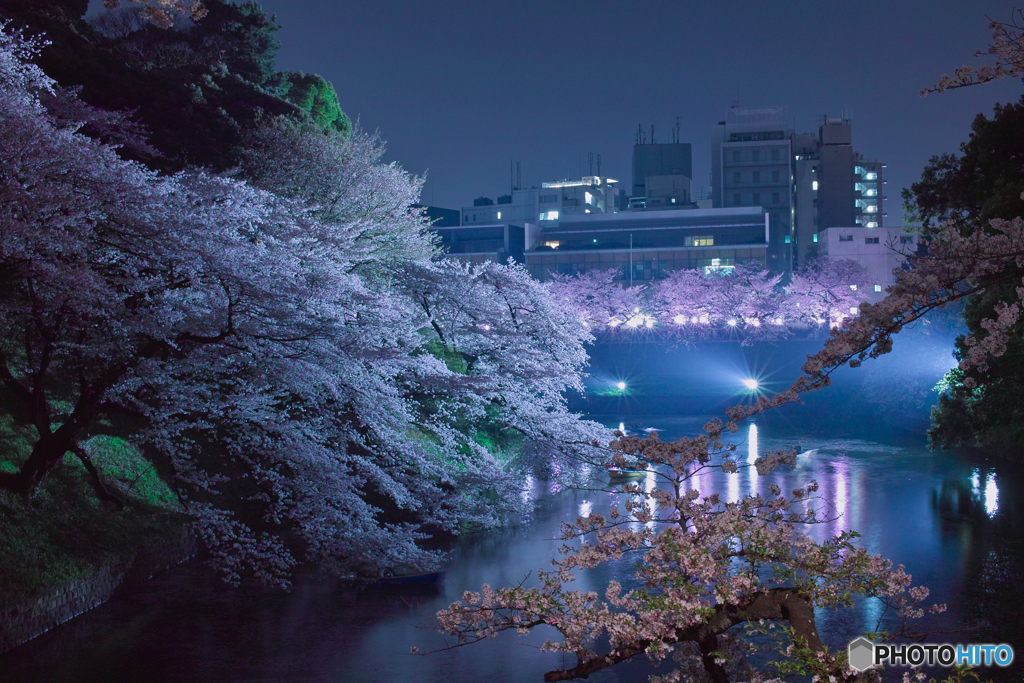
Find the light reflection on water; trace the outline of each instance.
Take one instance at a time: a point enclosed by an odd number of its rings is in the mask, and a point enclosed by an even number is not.
[[[425,657],[403,656],[413,644],[424,650],[445,646],[436,631],[420,629],[436,610],[485,583],[495,586],[535,582],[537,569],[547,569],[559,546],[559,523],[581,516],[604,514],[624,497],[585,491],[552,491],[549,481],[526,479],[522,495],[538,507],[527,523],[501,531],[463,537],[452,554],[445,584],[438,595],[389,595],[302,584],[291,595],[258,589],[230,590],[211,580],[198,565],[177,569],[0,658],[0,669],[9,680],[89,683],[113,680],[177,681],[330,681],[362,683],[405,680],[429,683],[525,682],[542,680],[543,673],[564,664],[561,657],[535,649],[554,633],[539,631],[526,637],[508,633],[493,641]],[[946,624],[958,627],[967,618],[985,617],[992,630],[970,638],[979,642],[1007,642],[1024,653],[1024,637],[1018,628],[1023,552],[1009,543],[1024,537],[1024,518],[1016,501],[1024,500],[1019,470],[976,465],[952,456],[870,439],[824,438],[762,421],[736,434],[740,454],[746,442],[746,465],[766,451],[802,445],[796,465],[759,477],[752,466],[735,473],[701,472],[690,483],[706,496],[716,492],[733,500],[774,482],[787,492],[815,478],[821,485],[820,495],[834,504],[832,519],[807,530],[818,541],[848,529],[862,533],[857,543],[906,567],[917,582],[930,586],[934,599],[952,603]],[[819,630],[828,643],[842,648],[852,635],[874,629],[882,611],[878,600],[861,600],[853,609],[819,612]],[[610,579],[634,586],[632,557],[582,573],[576,587],[602,594]],[[651,669],[638,662],[590,677],[595,681],[646,681]],[[697,434],[706,416],[660,422],[664,440]],[[658,482],[651,471],[640,483],[649,493]],[[605,424],[619,425],[617,415]]]

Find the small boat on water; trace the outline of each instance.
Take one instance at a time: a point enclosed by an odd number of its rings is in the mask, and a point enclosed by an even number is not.
[[[434,588],[443,584],[446,574],[444,570],[438,571],[416,573],[382,577],[354,579],[354,583],[360,587],[370,589],[389,589],[394,588],[417,589]]]
[[[620,482],[633,481],[646,478],[647,474],[647,470],[641,470],[626,468],[609,468],[608,472],[611,483],[616,483]]]

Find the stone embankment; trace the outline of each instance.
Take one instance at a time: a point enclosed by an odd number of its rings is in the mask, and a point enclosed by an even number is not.
[[[0,607],[0,653],[10,650],[107,601],[120,587],[145,581],[155,574],[195,557],[197,550],[196,540],[189,529],[183,529],[180,533],[171,535],[162,543],[142,549],[127,558],[111,562],[34,598],[12,606]]]

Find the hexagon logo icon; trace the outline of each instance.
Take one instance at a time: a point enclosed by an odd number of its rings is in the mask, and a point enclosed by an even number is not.
[[[865,638],[861,637],[849,643],[848,650],[848,659],[850,667],[860,673],[872,667],[874,658],[873,654],[874,648],[874,644]]]

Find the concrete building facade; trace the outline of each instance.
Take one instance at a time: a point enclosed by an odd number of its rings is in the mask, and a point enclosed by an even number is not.
[[[820,256],[832,259],[847,259],[855,261],[863,266],[869,271],[872,284],[871,290],[867,294],[869,300],[877,301],[885,297],[885,288],[895,283],[894,270],[902,265],[906,259],[905,255],[914,252],[918,248],[920,236],[897,228],[852,226],[848,227],[830,227],[818,232],[818,252]]]
[[[785,272],[792,269],[793,218],[794,214],[792,130],[787,125],[788,115],[786,107],[765,107],[747,108],[733,107],[727,111],[727,118],[712,129],[712,203],[715,208],[763,207],[769,217],[769,235],[766,265],[775,272]]]
[[[590,271],[615,269],[618,273],[616,279],[624,284],[646,282],[664,277],[670,270],[702,268],[707,272],[732,269],[738,263],[754,261],[765,265],[768,245],[768,214],[762,207],[737,207],[723,209],[646,211],[598,215],[578,215],[565,218],[558,225],[544,228],[534,248],[526,250],[525,258],[528,269],[534,277],[544,280],[552,273],[572,274]]]

